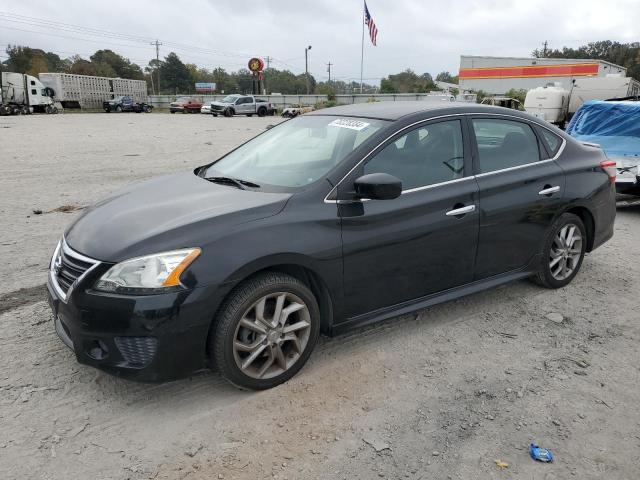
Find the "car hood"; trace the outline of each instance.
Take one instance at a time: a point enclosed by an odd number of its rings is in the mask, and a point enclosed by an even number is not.
[[[626,136],[590,135],[577,135],[573,134],[572,136],[578,140],[598,144],[605,152],[609,158],[622,157],[640,157],[640,138],[636,137]]]
[[[237,225],[274,215],[280,212],[292,194],[285,193],[266,193],[250,190],[241,190],[235,187],[211,183],[197,176],[192,172],[169,175],[130,185],[106,199],[87,209],[65,232],[65,239],[71,248],[87,256],[106,262],[117,262],[133,257],[187,247],[202,247],[218,236],[224,234]]]

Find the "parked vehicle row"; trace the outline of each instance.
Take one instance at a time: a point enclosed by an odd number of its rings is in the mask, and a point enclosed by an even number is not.
[[[221,158],[192,170],[131,185],[87,210],[68,227],[53,253],[47,285],[56,331],[63,342],[74,351],[78,361],[129,379],[156,381],[184,376],[207,367],[214,367],[232,383],[243,388],[266,389],[288,380],[305,365],[321,333],[331,335],[527,277],[547,288],[562,288],[575,278],[586,254],[613,237],[616,166],[597,146],[586,144],[523,112],[481,105],[406,101],[350,105],[318,110],[276,125]]]
[[[150,113],[154,107],[144,102],[135,102],[133,98],[127,95],[123,96],[118,96],[111,100],[103,102],[103,108],[105,112],[123,112]]]

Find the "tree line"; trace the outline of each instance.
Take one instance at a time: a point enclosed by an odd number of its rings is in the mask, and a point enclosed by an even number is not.
[[[147,81],[149,92],[164,94],[184,94],[195,93],[195,82],[207,82],[216,83],[218,93],[251,93],[253,85],[252,73],[246,68],[231,73],[220,67],[209,70],[190,63],[184,63],[176,53],[172,52],[159,61],[153,58],[144,68],[109,49],[99,50],[86,59],[78,55],[62,58],[55,53],[23,46],[9,45],[6,50],[7,59],[0,64],[0,70],[24,73],[35,76],[43,72],[55,72],[97,76],[126,78]],[[305,74],[295,74],[291,71],[268,68],[264,73],[264,85],[269,93],[296,94],[304,94],[307,90],[307,79]],[[308,79],[310,92],[329,95],[359,92],[360,83],[335,80],[329,82],[319,82],[310,74]],[[365,85],[364,92],[369,93],[377,91],[377,86]]]
[[[624,67],[628,70],[626,75],[640,81],[640,42],[622,43],[609,40],[592,42],[576,48],[563,47],[562,49],[536,49],[532,52],[532,56],[538,58],[594,59],[607,61]]]

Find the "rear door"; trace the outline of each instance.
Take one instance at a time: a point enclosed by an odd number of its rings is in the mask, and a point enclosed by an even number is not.
[[[480,216],[480,227],[475,279],[480,279],[526,267],[542,249],[547,232],[556,213],[561,208],[565,181],[563,171],[549,155],[532,125],[519,117],[482,115],[469,118],[470,131],[474,139],[474,167],[479,190]]]
[[[365,173],[388,173],[403,181],[403,194],[394,200],[372,200],[340,205],[343,241],[345,307],[347,317],[352,317],[467,283],[472,281],[478,230],[478,212],[477,185],[471,174],[471,157],[463,123],[462,119],[430,121],[398,134],[339,185],[338,196],[353,189],[353,181]]]

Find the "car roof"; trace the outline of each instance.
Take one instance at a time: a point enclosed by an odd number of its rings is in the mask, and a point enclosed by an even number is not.
[[[490,113],[503,114],[508,111],[510,115],[528,117],[515,110],[501,107],[465,102],[454,102],[435,100],[405,101],[387,101],[345,105],[317,110],[304,115],[328,115],[372,118],[395,121],[403,117],[420,113],[438,113],[446,111],[451,114],[462,113]]]

